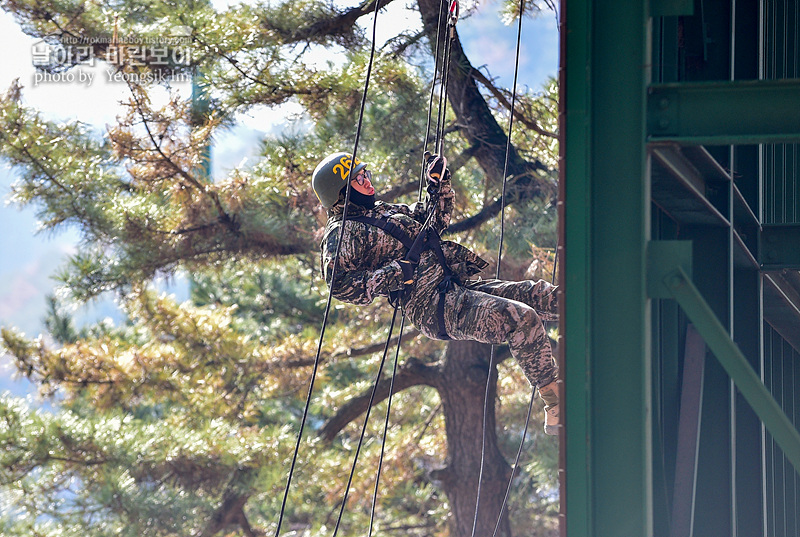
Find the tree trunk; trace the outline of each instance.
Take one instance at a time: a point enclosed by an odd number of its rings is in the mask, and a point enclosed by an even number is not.
[[[498,123],[485,99],[479,90],[473,75],[474,69],[465,53],[456,32],[455,37],[452,41],[449,62],[447,66],[447,96],[461,128],[460,133],[471,147],[473,155],[487,177],[495,181],[502,181],[506,159],[507,135]],[[507,197],[509,202],[519,199],[528,199],[532,197],[546,199],[555,197],[558,192],[553,183],[539,176],[539,172],[546,172],[548,168],[536,159],[529,161],[524,159],[512,144],[508,149],[508,168],[505,173],[514,178],[510,183]],[[437,0],[417,0],[426,33],[432,44],[436,44],[437,28],[440,10],[448,7]]]
[[[441,383],[438,388],[444,411],[448,449],[447,467],[434,473],[432,477],[441,482],[449,501],[452,515],[451,537],[468,537],[472,535],[477,489],[481,464],[484,397],[490,354],[490,346],[468,341],[453,341],[448,344],[443,365]],[[495,422],[495,406],[497,371],[493,366],[486,426],[486,441],[479,513],[475,536],[490,537],[493,533],[510,475],[511,469],[498,449]],[[504,515],[497,536],[511,537],[508,517]]]

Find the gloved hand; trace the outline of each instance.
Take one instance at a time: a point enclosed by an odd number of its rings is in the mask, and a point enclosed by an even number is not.
[[[398,261],[402,272],[402,277],[401,288],[389,292],[389,303],[396,307],[400,306],[405,297],[408,295],[415,281],[415,273],[418,263],[405,259]]]
[[[418,264],[408,260],[404,259],[399,261],[403,276],[403,283],[404,287],[408,287],[414,284],[416,267],[418,266]]]
[[[426,173],[429,184],[438,186],[442,179],[449,177],[449,170],[447,170],[447,159],[442,155],[434,154],[433,156],[426,152]]]

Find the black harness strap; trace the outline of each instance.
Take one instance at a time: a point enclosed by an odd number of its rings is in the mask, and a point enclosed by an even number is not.
[[[437,338],[444,340],[451,339],[446,331],[444,314],[446,293],[453,288],[454,284],[460,283],[459,279],[452,271],[448,265],[441,244],[441,239],[437,231],[432,228],[427,228],[414,239],[404,230],[386,218],[377,218],[365,215],[348,217],[348,220],[359,222],[378,227],[403,244],[407,251],[404,260],[418,265],[422,251],[429,249],[433,250],[442,268],[444,276],[437,289],[439,296],[439,301],[437,307],[437,317],[438,329]]]
[[[365,215],[348,217],[348,220],[369,224],[382,229],[394,238],[401,242],[410,252],[415,242],[413,238],[401,228],[386,218],[377,218]]]
[[[437,316],[439,328],[437,336],[441,339],[447,340],[451,339],[446,331],[444,311],[445,309],[445,296],[447,292],[453,288],[455,284],[461,284],[458,276],[454,274],[447,264],[441,245],[441,239],[438,233],[435,229],[430,228],[427,233],[427,241],[428,247],[434,251],[443,270],[444,276],[438,287],[439,297],[439,301],[437,307]]]

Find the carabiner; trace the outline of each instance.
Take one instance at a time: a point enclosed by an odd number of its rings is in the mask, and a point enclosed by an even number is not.
[[[458,0],[452,0],[450,4],[449,10],[449,14],[448,25],[454,27],[459,19],[459,5]]]

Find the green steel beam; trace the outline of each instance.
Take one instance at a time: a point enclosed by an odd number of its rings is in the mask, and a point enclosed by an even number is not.
[[[650,13],[652,17],[665,16],[690,16],[694,14],[694,0],[650,0]]]
[[[564,368],[566,424],[564,438],[566,469],[564,497],[566,535],[572,537],[653,536],[650,306],[646,294],[646,251],[650,220],[650,198],[646,140],[646,97],[650,74],[650,22],[646,4],[589,0],[565,0],[562,35],[566,42],[564,59],[566,121],[564,131],[564,195],[565,299],[561,314],[565,324]],[[624,215],[626,225],[620,225],[620,215]]]
[[[800,79],[784,79],[780,80],[762,80],[686,83],[654,84],[649,87],[647,132],[649,141],[672,141],[687,145],[752,145],[762,143],[800,143]]]
[[[647,243],[647,268],[648,272],[647,285],[647,290],[649,298],[673,298],[671,290],[665,283],[666,276],[674,270],[676,266],[681,267],[687,274],[692,274],[692,242],[685,240],[654,240]]]
[[[780,447],[786,458],[794,467],[796,472],[800,475],[800,434],[763,384],[742,353],[682,268],[677,266],[663,278],[663,283],[680,305],[702,336],[708,346],[746,400]]]
[[[759,263],[763,270],[776,270],[789,269],[800,270],[800,224],[763,224],[759,238]]]
[[[591,54],[591,3],[587,1],[562,0],[562,18],[564,29],[560,32],[562,64],[559,74],[563,110],[560,118],[562,137],[560,149],[563,158],[560,199],[569,200],[569,205],[560,202],[559,224],[562,230],[563,263],[562,267],[563,289],[559,329],[563,335],[563,343],[560,347],[565,400],[562,410],[565,424],[560,443],[560,459],[564,462],[560,489],[562,524],[562,536],[592,536],[592,491],[591,428],[590,341],[591,310],[588,306],[590,286],[590,249],[588,229],[591,225],[591,200],[588,180],[590,164],[590,119],[592,107],[587,72]]]
[[[592,11],[591,50],[589,78],[592,107],[590,149],[589,187],[592,205],[590,227],[584,231],[590,242],[589,308],[592,312],[590,333],[591,439],[592,537],[615,537],[626,535],[649,537],[653,535],[651,373],[650,308],[646,293],[646,248],[650,230],[650,182],[646,143],[646,97],[650,76],[650,25],[646,2],[636,3],[595,0],[590,3]],[[620,226],[620,215],[624,215],[625,224]]]

